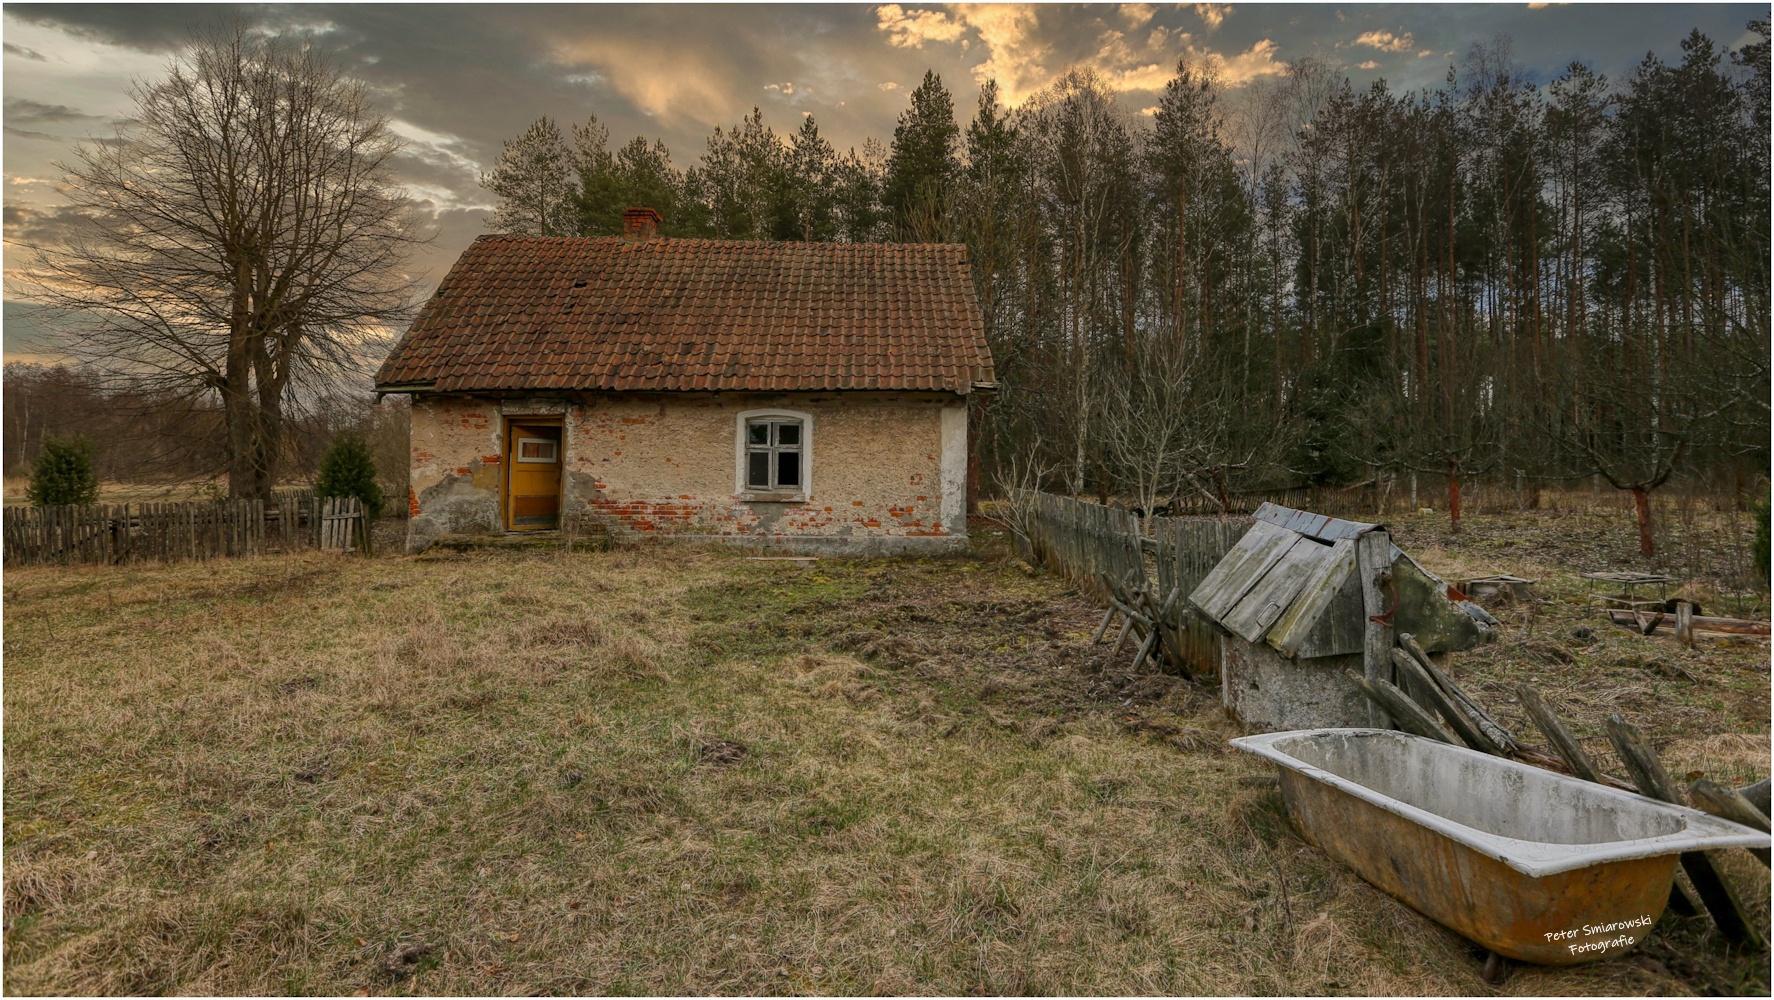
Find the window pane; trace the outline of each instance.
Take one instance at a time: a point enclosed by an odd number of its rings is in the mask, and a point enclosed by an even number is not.
[[[788,451],[777,452],[778,463],[777,476],[777,484],[783,487],[800,486],[800,456],[798,452]]]
[[[776,425],[777,433],[777,444],[785,446],[795,446],[800,444],[800,423],[784,423]]]
[[[766,490],[770,488],[769,477],[770,452],[750,452],[748,456],[748,467],[747,486],[751,489]]]
[[[748,443],[756,445],[769,445],[769,424],[760,422],[748,423]]]

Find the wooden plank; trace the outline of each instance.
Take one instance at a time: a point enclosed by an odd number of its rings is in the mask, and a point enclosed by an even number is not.
[[[1215,567],[1188,598],[1210,619],[1220,623],[1225,616],[1273,564],[1285,555],[1298,536],[1281,528],[1265,523],[1254,524],[1240,541]]]
[[[1555,713],[1543,701],[1537,692],[1525,684],[1516,687],[1517,695],[1530,718],[1545,736],[1574,776],[1593,782],[1601,782],[1599,770]]]
[[[1473,719],[1488,738],[1506,752],[1513,752],[1521,747],[1519,742],[1443,671],[1438,667],[1409,633],[1401,633],[1398,638],[1398,645],[1412,655],[1441,688]]]
[[[1760,621],[1691,615],[1691,627],[1696,631],[1765,636],[1770,634],[1770,623]],[[1643,633],[1642,619],[1636,619],[1633,611],[1621,609],[1607,609],[1606,613],[1614,624],[1621,625]],[[1662,622],[1655,631],[1661,632],[1666,630],[1663,626],[1668,625],[1670,631],[1674,628],[1673,624]]]
[[[1705,852],[1691,851],[1680,854],[1682,866],[1722,934],[1732,943],[1745,943],[1757,949],[1765,949],[1767,944],[1731,888],[1723,879]],[[1675,805],[1684,805],[1653,747],[1638,729],[1617,713],[1606,718],[1604,725],[1610,740],[1643,794]]]
[[[1702,777],[1690,786],[1690,798],[1696,807],[1721,818],[1764,832],[1771,832],[1769,818],[1735,790],[1721,786]],[[1770,866],[1770,850],[1766,848],[1749,848],[1750,853],[1765,866]]]
[[[1443,692],[1430,675],[1405,650],[1394,648],[1391,652],[1393,663],[1399,677],[1413,683],[1407,683],[1404,689],[1415,695],[1421,691],[1420,701],[1427,699],[1429,707],[1439,714],[1466,746],[1493,755],[1502,756],[1502,751],[1495,743],[1485,736],[1478,726]]]
[[[1409,733],[1458,746],[1458,741],[1437,723],[1419,706],[1394,685],[1383,679],[1368,678],[1346,669],[1345,674],[1351,681],[1369,700],[1376,712],[1396,719],[1400,727]]]
[[[1330,547],[1304,536],[1295,536],[1295,540],[1225,616],[1221,624],[1234,634],[1250,642],[1258,642],[1289,607],[1330,551]]]
[[[1267,642],[1285,656],[1295,656],[1315,625],[1330,606],[1342,584],[1354,573],[1356,560],[1354,541],[1341,538],[1325,552],[1312,573],[1303,583],[1297,597],[1268,631]]]
[[[1387,680],[1391,672],[1390,651],[1394,643],[1389,618],[1394,609],[1388,609],[1383,584],[1389,579],[1391,542],[1384,531],[1371,531],[1356,538],[1357,574],[1363,594],[1364,633],[1363,652],[1363,675],[1372,686]],[[1388,728],[1392,721],[1379,703],[1370,700],[1370,724],[1376,728]]]
[[[1353,540],[1361,535],[1383,527],[1377,524],[1350,521],[1265,502],[1252,515],[1253,519],[1283,527],[1291,531],[1309,536],[1325,542],[1333,542],[1346,538]]]

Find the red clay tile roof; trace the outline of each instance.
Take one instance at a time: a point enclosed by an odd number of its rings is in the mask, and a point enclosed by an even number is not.
[[[993,380],[992,363],[963,245],[792,243],[660,239],[482,236],[460,257],[376,376],[378,388],[430,385],[438,391],[566,389],[595,390],[936,390],[963,393]]]

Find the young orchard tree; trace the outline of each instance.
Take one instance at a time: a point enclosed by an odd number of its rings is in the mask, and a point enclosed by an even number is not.
[[[239,26],[228,33],[201,37],[172,65],[165,80],[134,86],[135,110],[115,139],[78,146],[64,186],[82,226],[64,245],[43,248],[34,286],[39,300],[64,310],[79,327],[74,353],[138,391],[221,402],[229,492],[234,498],[268,498],[280,470],[286,407],[300,390],[363,371],[368,347],[411,309],[415,291],[403,265],[416,239],[405,193],[394,181],[391,162],[400,145],[385,120],[369,106],[363,86],[342,76],[311,46],[252,36]]]

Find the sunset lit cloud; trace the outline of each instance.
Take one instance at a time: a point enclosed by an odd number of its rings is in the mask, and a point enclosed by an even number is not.
[[[1355,38],[1353,44],[1370,47],[1389,52],[1409,52],[1414,46],[1414,41],[1411,33],[1407,31],[1397,34],[1383,30],[1367,31]]]

